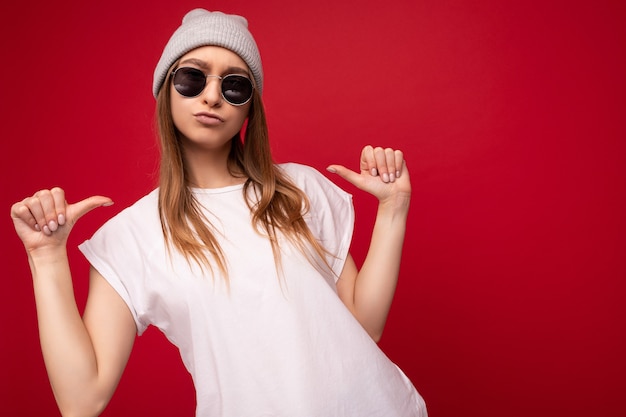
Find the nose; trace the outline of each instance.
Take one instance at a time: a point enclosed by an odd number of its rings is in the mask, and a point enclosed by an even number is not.
[[[212,107],[221,105],[223,98],[221,92],[221,77],[214,75],[207,75],[205,88],[202,93],[203,99],[206,103]]]

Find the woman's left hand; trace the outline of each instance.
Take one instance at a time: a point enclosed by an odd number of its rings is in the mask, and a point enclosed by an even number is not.
[[[375,196],[381,204],[408,205],[410,199],[411,189],[409,174],[402,151],[389,148],[375,147],[368,145],[363,148],[360,159],[360,174],[340,165],[331,165],[326,169],[337,174],[358,188]]]

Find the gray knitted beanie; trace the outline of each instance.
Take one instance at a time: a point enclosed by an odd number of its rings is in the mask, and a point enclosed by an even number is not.
[[[200,46],[220,46],[232,51],[242,58],[252,73],[257,91],[261,94],[263,87],[263,70],[259,51],[255,41],[248,29],[248,22],[243,16],[225,14],[220,12],[212,12],[202,9],[194,9],[186,14],[183,19],[182,24],[174,33],[165,47],[162,55],[155,69],[153,83],[153,94],[155,98],[164,82],[169,68],[175,61],[188,52]]]

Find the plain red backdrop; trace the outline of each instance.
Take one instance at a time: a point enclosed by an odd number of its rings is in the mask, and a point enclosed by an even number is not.
[[[425,398],[432,417],[626,416],[626,301],[626,9],[623,1],[348,1],[137,1],[4,2],[0,8],[2,153],[2,264],[5,270],[0,298],[0,414],[8,416],[58,415],[39,349],[33,296],[27,261],[8,216],[10,204],[41,188],[62,185],[72,202],[96,193],[111,196],[117,204],[92,212],[77,225],[69,244],[78,302],[85,300],[87,265],[74,246],[90,236],[101,223],[154,187],[157,156],[153,125],[152,71],[165,42],[186,11],[198,6],[246,15],[261,49],[266,75],[265,99],[275,160],[303,162],[322,170],[332,162],[356,167],[361,146],[370,143],[404,149],[411,171],[414,193],[399,287],[381,347],[405,371]],[[192,384],[175,351],[154,328],[138,339],[126,372],[105,416],[192,416],[194,408]],[[358,261],[364,258],[376,202],[336,180],[356,196],[357,228],[352,251]]]

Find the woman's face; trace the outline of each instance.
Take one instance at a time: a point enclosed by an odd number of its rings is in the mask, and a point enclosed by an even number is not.
[[[250,102],[240,106],[236,106],[225,101],[221,93],[221,80],[217,77],[207,77],[205,89],[196,97],[186,97],[178,93],[171,81],[169,87],[171,91],[171,106],[173,122],[182,135],[183,146],[186,150],[211,151],[220,151],[230,147],[230,141],[241,129],[250,109]],[[181,57],[178,67],[190,67],[200,69],[204,74],[222,77],[231,74],[244,75],[251,79],[251,75],[245,62],[236,54],[229,50],[214,46],[204,46],[193,50]]]

